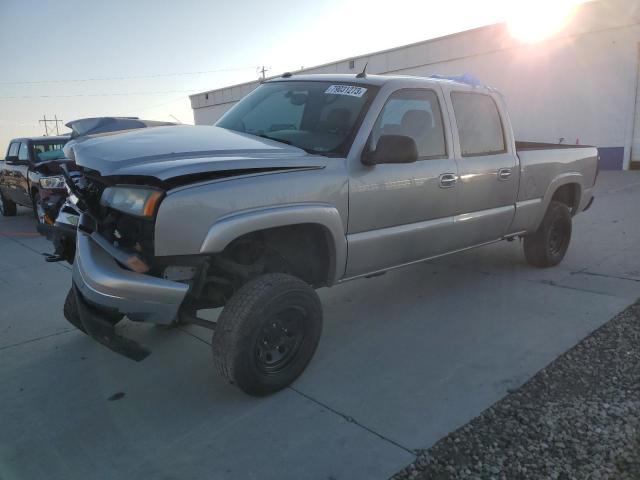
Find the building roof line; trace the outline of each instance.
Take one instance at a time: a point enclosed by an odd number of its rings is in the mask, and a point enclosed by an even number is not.
[[[515,45],[512,46],[488,50],[484,52],[476,53],[449,58],[442,60],[436,60],[429,62],[414,65],[397,69],[386,71],[383,75],[391,74],[395,72],[399,72],[415,68],[450,62],[475,57],[479,57],[484,55],[488,55],[505,51],[516,50],[524,47],[527,45]],[[630,24],[610,27],[578,33],[561,35],[554,37],[554,39],[567,39],[614,30],[636,27],[640,24],[640,22]]]
[[[507,29],[506,22],[499,22],[429,39],[374,52],[346,58],[302,69],[292,71],[293,74],[308,73],[309,71],[339,64],[351,60],[355,61],[406,49],[456,37],[481,31],[500,28]],[[450,58],[408,66],[383,72],[388,74],[431,65],[487,55],[500,52],[515,50],[526,47],[526,43],[511,46]],[[573,33],[560,33],[546,40],[575,38],[588,35],[609,31],[637,27],[640,23],[640,19],[634,19],[632,23]],[[282,75],[275,75],[263,79],[253,80],[189,95],[190,99],[203,95],[245,86],[277,78]],[[214,104],[219,105],[238,102],[236,99]],[[209,105],[191,108],[205,108]],[[582,6],[593,7],[587,4]]]
[[[294,74],[325,67],[351,60],[358,60],[370,57],[376,55],[384,54],[434,42],[464,35],[487,29],[496,28],[500,26],[505,27],[505,22],[490,24],[441,36],[415,42],[382,50],[340,59],[306,68],[290,71]],[[189,95],[189,98],[226,89],[242,86],[252,83],[259,83],[261,79],[247,81],[224,87],[217,88]],[[280,74],[264,78],[264,81],[280,77]]]

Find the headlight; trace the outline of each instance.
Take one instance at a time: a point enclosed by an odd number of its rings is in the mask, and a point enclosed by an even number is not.
[[[146,187],[128,186],[118,186],[114,187],[109,187],[104,190],[101,197],[101,204],[126,213],[137,216],[151,218],[154,214],[158,205],[164,194],[161,190]]]
[[[41,187],[45,189],[65,189],[65,179],[61,176],[50,176],[48,177],[44,177],[40,178],[39,182]]]

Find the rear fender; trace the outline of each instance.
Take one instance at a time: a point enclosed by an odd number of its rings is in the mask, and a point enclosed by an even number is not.
[[[576,205],[582,205],[582,194],[584,187],[585,176],[577,172],[567,172],[569,173],[564,173],[554,178],[547,189],[541,203],[541,207],[535,222],[535,226],[534,230],[536,230],[542,221],[543,218],[556,191],[564,185],[571,184],[575,184],[579,187],[576,193]]]

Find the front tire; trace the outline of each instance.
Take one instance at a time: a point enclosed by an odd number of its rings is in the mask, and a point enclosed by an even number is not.
[[[527,262],[531,265],[541,268],[545,268],[557,265],[562,261],[568,249],[571,237],[572,229],[572,219],[571,214],[567,205],[556,201],[552,201],[549,206],[540,226],[537,231],[533,234],[524,238],[524,251]]]
[[[35,192],[32,197],[33,213],[36,220],[39,224],[45,223],[45,213],[43,208],[41,204],[41,198],[39,192]]]
[[[15,216],[17,212],[17,208],[16,204],[12,201],[8,199],[0,192],[0,214],[5,217]]]
[[[221,375],[249,395],[260,396],[276,392],[291,384],[304,370],[313,356],[320,338],[322,327],[322,309],[320,301],[314,289],[300,279],[286,274],[276,273],[260,276],[248,282],[229,300],[219,318],[212,342],[214,362]]]

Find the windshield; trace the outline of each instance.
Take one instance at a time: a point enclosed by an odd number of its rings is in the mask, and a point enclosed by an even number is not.
[[[58,142],[35,142],[31,144],[34,160],[38,162],[61,159],[65,158],[65,155],[62,149],[66,142],[56,141]]]
[[[359,124],[374,94],[375,87],[344,84],[333,82],[303,81],[265,83],[260,86],[231,109],[215,124],[219,127],[269,138],[299,147],[309,152],[330,155],[341,155],[347,152]]]

